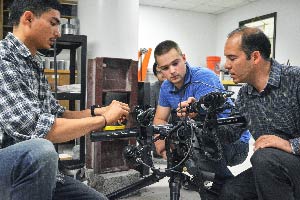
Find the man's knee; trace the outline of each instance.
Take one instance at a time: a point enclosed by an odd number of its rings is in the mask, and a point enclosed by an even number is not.
[[[221,191],[218,199],[221,200],[234,200],[239,198],[237,196],[236,197],[237,193],[232,187],[231,184],[224,184]]]
[[[238,140],[238,141],[235,142],[231,144],[226,145],[224,149],[224,153],[226,161],[228,166],[235,166],[244,162],[246,159],[248,155],[249,149],[249,144]]]
[[[28,145],[30,148],[30,154],[32,161],[32,162],[36,162],[42,164],[50,164],[54,165],[54,168],[57,164],[58,160],[58,155],[55,149],[53,144],[49,141],[45,139],[33,139],[29,141]]]
[[[272,164],[276,164],[276,152],[279,150],[272,148],[263,148],[254,152],[250,160],[253,167],[255,167],[255,169],[259,168],[264,169],[268,169]]]

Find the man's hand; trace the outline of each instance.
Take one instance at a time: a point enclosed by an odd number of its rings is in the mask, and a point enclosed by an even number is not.
[[[153,123],[155,125],[163,125],[168,123],[168,119],[170,115],[171,111],[171,108],[169,107],[163,107],[159,105],[158,105],[156,109],[155,118],[154,116]],[[165,159],[167,159],[165,147],[165,140],[157,140],[155,143],[156,150],[158,155],[160,155]],[[154,136],[156,137],[159,136],[158,134]]]
[[[181,102],[178,104],[178,108],[176,109],[177,113],[177,116],[180,117],[186,117],[187,115],[191,118],[193,118],[198,114],[196,113],[187,113],[187,107],[189,107],[191,103],[198,101],[193,97],[189,97],[186,101]]]
[[[109,106],[102,106],[104,107],[96,108],[95,107],[94,112],[96,116],[99,116],[106,112]]]
[[[107,125],[109,125],[119,121],[120,120],[124,120],[128,116],[130,109],[128,105],[129,104],[124,103],[114,100],[113,100],[111,104],[108,106],[107,106],[102,110],[106,110],[101,114],[106,118],[107,122]]]
[[[167,159],[165,145],[165,140],[158,140],[155,142],[155,146],[157,154],[163,157],[163,159],[167,160],[165,159]]]
[[[271,147],[279,149],[289,153],[292,153],[292,150],[289,141],[283,139],[277,136],[273,135],[265,135],[261,136],[255,141],[254,146],[254,151],[255,151],[261,148]]]

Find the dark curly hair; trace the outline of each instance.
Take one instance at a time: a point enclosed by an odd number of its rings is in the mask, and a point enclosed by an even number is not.
[[[271,44],[268,38],[264,33],[264,32],[257,28],[243,26],[234,30],[228,34],[228,38],[229,38],[239,33],[242,37],[241,46],[242,51],[244,51],[248,59],[252,58],[251,57],[251,53],[255,51],[259,51],[262,56],[265,60],[270,60],[271,48]]]
[[[158,63],[154,62],[153,66],[152,70],[153,68],[153,73],[156,77],[157,75],[157,68],[156,70],[157,66],[157,64]]]
[[[21,0],[23,1],[18,0],[14,0],[14,1],[9,7],[9,24],[12,25],[18,25],[21,17],[25,11],[29,11],[33,12],[36,16],[40,16],[45,12],[49,11],[50,9],[54,9],[60,11],[61,11],[61,4],[56,0]]]

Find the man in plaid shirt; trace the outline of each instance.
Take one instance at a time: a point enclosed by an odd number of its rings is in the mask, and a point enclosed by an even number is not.
[[[60,35],[59,29],[60,21],[60,5],[58,1],[54,0],[45,1],[43,0],[19,1],[15,0],[10,8],[10,21],[13,26],[13,33],[8,33],[5,39],[0,42],[0,133],[7,135],[12,138],[12,143],[38,138],[44,138],[54,143],[59,143],[68,141],[85,135],[94,130],[98,130],[117,121],[122,117],[128,115],[129,111],[128,105],[118,101],[114,101],[107,107],[88,109],[80,111],[70,111],[63,108],[53,96],[43,72],[44,70],[36,55],[38,49],[49,49]],[[67,176],[60,176],[59,182],[50,184],[56,186],[53,192],[53,187],[49,187],[47,192],[40,191],[44,195],[42,198],[33,196],[29,199],[107,199],[104,195],[97,192],[91,188],[80,182]],[[5,189],[16,187],[14,182],[0,190]],[[39,181],[52,181],[44,178]],[[26,195],[23,197],[18,199],[25,199]],[[1,155],[2,159],[6,155]],[[32,188],[32,190],[37,190],[37,188]],[[14,193],[13,189],[10,193]]]

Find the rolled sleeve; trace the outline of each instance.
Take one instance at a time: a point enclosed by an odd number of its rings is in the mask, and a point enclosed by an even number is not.
[[[44,138],[48,133],[52,127],[52,124],[53,126],[55,120],[55,116],[54,116],[50,114],[46,113],[41,115],[40,116],[37,122],[36,129],[35,129],[36,131],[34,135],[33,136],[35,137]]]
[[[300,138],[293,138],[295,139],[290,139],[289,141],[292,149],[292,153],[296,155],[300,155],[300,147],[299,149],[300,142]]]
[[[57,117],[62,117],[62,116],[66,109],[58,103],[58,100],[54,98],[51,92],[52,91],[47,92],[49,93],[48,98],[49,96],[49,103],[50,101],[49,105],[50,109],[49,107],[51,113]]]

